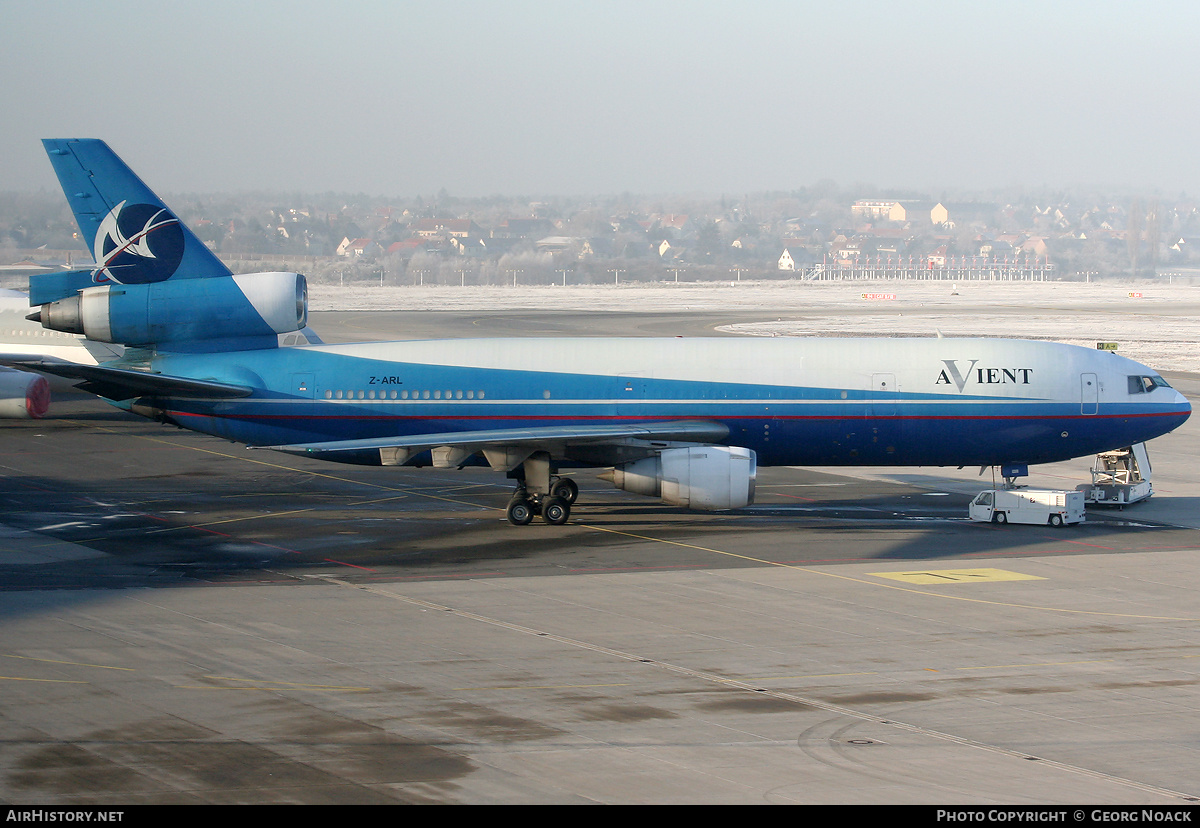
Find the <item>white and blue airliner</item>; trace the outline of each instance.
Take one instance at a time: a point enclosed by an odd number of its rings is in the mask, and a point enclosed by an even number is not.
[[[747,338],[518,338],[323,345],[308,329],[305,277],[295,273],[232,274],[101,140],[45,140],[48,154],[95,261],[94,268],[32,277],[29,302],[42,326],[124,346],[121,357],[94,365],[10,355],[4,364],[65,377],[127,410],[168,423],[258,447],[349,463],[450,468],[485,464],[517,481],[507,517],[520,526],[539,513],[548,524],[565,523],[579,490],[563,469],[602,466],[616,487],[692,509],[735,509],[752,503],[757,465],[1017,466],[1065,460],[1140,443],[1173,430],[1189,418],[1191,405],[1150,367],[1112,353],[1047,342],[976,338],[883,339]],[[281,336],[295,332],[309,344],[281,347]]]

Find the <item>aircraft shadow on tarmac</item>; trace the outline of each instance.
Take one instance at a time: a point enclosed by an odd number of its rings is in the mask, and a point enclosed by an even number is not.
[[[900,483],[879,483],[810,469],[760,468],[756,504],[740,511],[697,513],[612,489],[589,470],[578,473],[581,497],[567,526],[511,527],[503,517],[512,483],[487,470],[399,469],[341,465],[246,449],[204,436],[167,428],[90,401],[68,401],[51,419],[10,424],[0,434],[6,472],[0,479],[0,523],[8,527],[8,555],[0,554],[0,590],[89,589],[299,582],[318,572],[352,580],[529,576],[683,568],[812,565],[878,561],[942,561],[956,565],[987,557],[1133,552],[1200,546],[1200,531],[1162,525],[1138,517],[1138,506],[1119,513],[1092,509],[1086,525],[1060,528],[972,523],[965,518],[970,495]],[[56,558],[64,543],[78,546]]]
[[[328,478],[290,469],[256,472],[250,481],[235,460],[226,460],[232,473],[227,478],[206,468],[112,477],[93,485],[51,477],[7,476],[0,479],[0,523],[32,534],[23,541],[36,552],[39,537],[104,553],[93,557],[12,564],[0,559],[0,590],[150,587],[222,583],[279,583],[319,570],[349,579],[459,578],[631,571],[665,567],[721,568],[778,564],[801,565],[880,561],[943,561],[956,564],[984,557],[1132,552],[1198,545],[1200,532],[1136,520],[1136,508],[1121,512],[1090,512],[1087,525],[1060,528],[972,523],[965,518],[968,495],[951,493],[936,499],[900,486],[895,493],[849,493],[828,499],[784,502],[767,480],[756,505],[742,510],[705,514],[669,507],[585,481],[579,507],[566,527],[536,525],[521,532],[502,519],[508,489],[486,472],[450,472],[361,469],[358,474]],[[380,492],[378,478],[391,484]]]

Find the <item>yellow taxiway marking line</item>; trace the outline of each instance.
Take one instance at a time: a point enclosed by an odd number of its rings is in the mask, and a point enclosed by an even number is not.
[[[730,558],[743,560],[767,566],[773,566],[824,577],[947,600],[954,600],[993,606],[1002,606],[1068,614],[1148,620],[1183,621],[1200,621],[1198,617],[1158,616],[1083,610],[995,601],[919,590],[870,581],[860,578],[826,572],[813,568],[769,560],[682,542],[668,540],[580,522],[572,522],[576,525],[596,531],[703,551]],[[191,450],[225,458],[245,461],[271,468],[400,493],[409,493],[421,497],[485,509],[489,508],[465,501],[433,495],[413,489],[404,489],[370,482],[354,480],[320,472],[309,471],[194,446],[188,446],[159,438],[140,436],[141,439],[185,450]],[[115,433],[115,429],[101,428],[97,430]],[[81,426],[86,424],[76,421],[65,421]]]
[[[183,450],[189,450],[259,465],[274,469],[378,489],[386,491],[438,500],[459,505],[467,505],[482,509],[488,508],[466,501],[429,494],[414,487],[407,488],[388,486],[383,484],[346,478],[331,474],[292,467],[244,456],[232,455],[227,453],[195,446],[186,445],[160,438],[142,435],[135,435],[139,439]],[[97,426],[76,421],[63,420],[74,425],[86,426],[95,430],[111,433],[117,433],[115,429]]]
[[[373,688],[345,687],[325,687],[317,685],[309,686],[302,685],[298,686],[280,686],[280,684],[266,684],[262,685],[250,685],[231,687],[226,687],[206,685],[172,685],[177,689],[186,689],[210,691],[278,691],[289,689],[304,689],[319,690],[323,692],[369,692]]]
[[[202,528],[244,521],[278,518],[282,518],[316,511],[315,507],[283,511],[271,512],[197,523],[188,523],[175,526],[146,530],[143,534],[155,534],[194,528]],[[350,502],[345,504],[347,507],[382,503],[394,500],[404,499],[411,496],[407,493],[371,500]],[[255,496],[253,495],[240,495],[236,497]]]
[[[358,505],[408,497],[420,497],[454,504],[474,507],[481,510],[490,510],[490,507],[464,500],[431,494],[416,487],[405,488],[388,486],[377,483],[340,477],[336,475],[296,468],[243,456],[234,455],[196,446],[190,446],[159,438],[141,435],[135,435],[139,439],[183,450],[188,450],[259,465],[274,469],[383,490],[396,493],[393,497],[381,498],[376,501],[364,501],[348,505]],[[190,524],[147,530],[146,534],[168,532],[188,528],[203,528],[223,524],[250,520],[281,517],[315,511],[314,507],[287,512],[253,515],[207,522],[202,524]],[[116,429],[88,425],[96,430],[116,434]],[[102,538],[91,538],[75,541],[82,546]],[[64,420],[80,427],[86,424],[76,421]]]
[[[38,682],[61,683],[88,683],[90,682],[79,680],[67,680],[57,679],[35,678],[22,677],[0,676],[0,681],[27,681]]]
[[[439,604],[376,586],[355,583],[326,575],[312,575],[331,585],[365,591],[379,597],[416,607],[448,613],[458,618],[469,620],[581,649],[630,663],[640,663],[671,674],[700,680],[822,710],[864,722],[870,722],[956,744],[985,750],[997,755],[1027,760],[1035,758],[1045,766],[1167,796],[1184,797],[1180,792],[1148,785],[1132,780],[1026,753],[874,714],[826,701],[816,697],[767,688],[752,680],[732,678],[689,667],[679,663],[664,661],[518,624],[498,618]],[[683,543],[678,545],[788,568],[800,568],[790,565],[756,559]],[[930,595],[943,598],[948,596],[929,593],[841,576],[830,576],[873,586]],[[650,540],[657,539],[614,530],[602,529],[616,534]],[[815,570],[803,570],[814,574],[829,575]]]
[[[3,658],[9,658],[27,660],[48,663],[90,667],[101,669],[119,670],[128,671],[134,671],[134,668],[129,668],[94,664],[60,660],[40,658],[10,654],[3,654]]]
[[[239,682],[254,682],[260,684],[269,684],[278,687],[282,686],[312,689],[324,689],[343,690],[364,691],[372,689],[368,687],[329,685],[279,681],[259,679],[250,679],[211,675],[204,676],[204,678],[219,680]]]
[[[328,685],[252,679],[245,679],[221,676],[204,676],[216,680],[239,682],[254,682],[272,685],[268,687],[242,688],[224,688],[208,686],[197,687],[191,689],[281,689],[288,687],[307,689],[363,692],[373,690],[369,687]],[[46,663],[135,672],[136,668],[129,668],[33,657],[10,654],[0,654],[0,657],[25,660]],[[91,683],[86,681],[78,680],[0,676],[0,680],[53,682],[58,683]]]
[[[995,582],[1023,580],[1045,580],[1045,578],[1006,570],[990,568],[974,568],[970,569],[933,570],[897,572],[884,572],[866,573],[873,576],[915,584],[970,583]]]
[[[952,600],[986,605],[1035,610],[1066,614],[1162,621],[1200,621],[1197,617],[1161,616],[1074,609],[981,599],[939,592],[931,592],[877,582],[851,576],[832,573],[809,567],[763,559],[752,556],[715,549],[698,545],[658,538],[590,524],[577,524],[594,530],[622,536],[704,551],[721,556],[823,577],[946,600]]]
[[[833,678],[880,675],[878,671],[870,671],[868,672],[834,673],[828,674],[809,674],[753,677],[751,677],[747,680],[756,681],[776,681],[827,678]]]
[[[199,528],[257,519],[286,517],[314,511],[313,507],[282,512],[272,512],[198,523],[186,523],[174,526],[148,530],[142,534],[152,534],[169,532],[192,528]]]
[[[521,691],[541,689],[574,689],[635,686],[631,683],[608,683],[606,684],[578,684],[554,685],[497,686],[467,687],[451,688],[451,692],[478,691]]]
[[[1004,669],[1038,667],[1061,666],[1084,664],[1107,663],[1112,663],[1116,659],[1095,659],[1088,660],[1035,663],[1022,663],[1002,665],[990,665],[967,667],[957,667],[952,669],[961,671],[974,670]]]

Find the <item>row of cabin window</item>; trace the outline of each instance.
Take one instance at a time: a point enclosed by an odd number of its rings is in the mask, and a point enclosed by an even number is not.
[[[58,331],[47,329],[30,330],[28,329],[9,330],[9,335],[20,337],[47,337],[51,336],[58,337],[65,337],[70,335]]]
[[[484,399],[484,391],[455,391],[427,390],[410,392],[406,390],[377,391],[349,390],[326,390],[324,395],[326,399],[356,399],[360,400],[367,399],[460,399]]]

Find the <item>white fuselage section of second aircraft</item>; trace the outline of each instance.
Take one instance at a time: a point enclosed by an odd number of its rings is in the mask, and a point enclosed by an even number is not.
[[[121,346],[89,341],[80,336],[48,329],[26,317],[31,311],[27,294],[12,290],[0,289],[0,353],[33,356],[48,356],[83,364],[93,365],[119,357],[124,350]]]
[[[50,357],[84,365],[92,365],[119,357],[123,351],[122,347],[87,341],[80,336],[47,329],[25,317],[30,313],[28,295],[17,291],[0,289],[0,354],[11,357]],[[49,411],[51,386],[64,391],[74,383],[57,378],[49,379],[22,371],[0,368],[0,419],[23,419],[43,417]]]

